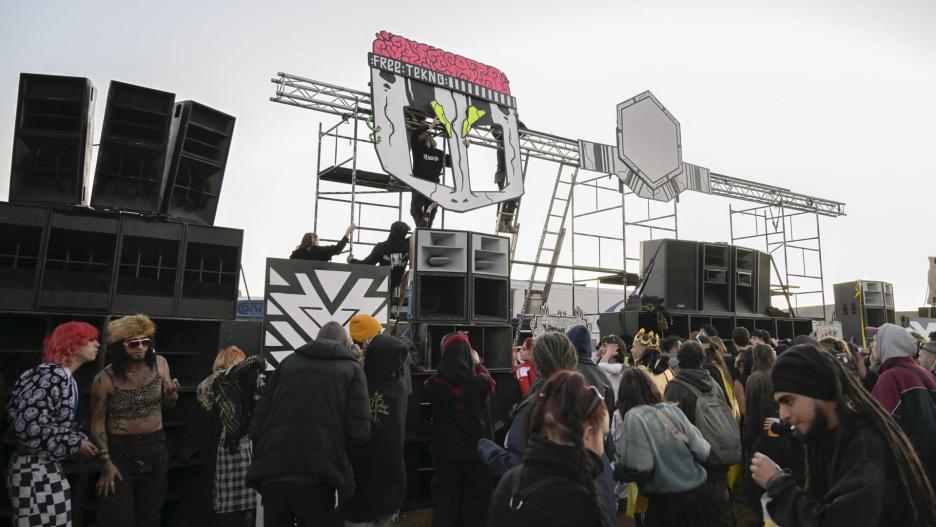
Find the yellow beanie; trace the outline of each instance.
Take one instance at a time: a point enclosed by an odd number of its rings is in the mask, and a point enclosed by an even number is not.
[[[364,314],[359,314],[352,317],[349,324],[349,332],[353,341],[357,343],[362,343],[373,337],[381,332],[383,328],[378,320],[372,316]]]

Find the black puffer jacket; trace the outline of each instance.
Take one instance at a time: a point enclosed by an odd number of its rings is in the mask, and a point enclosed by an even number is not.
[[[408,395],[404,366],[407,355],[407,346],[394,336],[379,334],[372,339],[366,349],[364,366],[370,398],[371,433],[362,453],[356,461],[355,468],[356,491],[352,502],[345,510],[345,519],[352,522],[376,522],[401,509],[406,495],[406,477],[404,459],[404,445]]]
[[[303,480],[321,482],[338,489],[341,501],[349,501],[354,492],[354,481],[350,457],[358,455],[370,432],[370,406],[363,367],[342,343],[322,340],[308,343],[283,360],[268,382],[263,396],[255,408],[249,435],[254,444],[253,459],[246,476],[248,486],[258,489],[262,481],[287,480]]]
[[[498,484],[490,501],[487,525],[493,526],[538,527],[565,527],[569,526],[586,527],[605,527],[607,515],[603,513],[594,494],[583,482],[578,459],[572,446],[560,445],[535,437],[530,442],[524,455],[523,464],[508,471]],[[522,507],[511,509],[510,503],[518,477],[520,494],[524,497]],[[588,452],[592,462],[591,477],[596,478],[602,469],[602,462],[595,453]],[[538,484],[543,485],[533,492],[532,486]]]

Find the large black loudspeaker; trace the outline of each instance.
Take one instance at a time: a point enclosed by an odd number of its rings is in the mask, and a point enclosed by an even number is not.
[[[50,213],[49,209],[19,206],[0,202],[0,309],[19,310],[32,310],[35,306]]]
[[[508,272],[509,268],[509,239],[502,237],[471,233],[471,275],[470,279],[471,301],[470,319],[473,324],[490,323],[509,324],[510,314],[510,288]]]
[[[175,105],[170,133],[171,157],[167,172],[165,191],[161,206],[161,212],[169,216],[207,225],[213,224],[218,205],[226,164],[235,122],[234,117],[192,101],[182,101]]]
[[[98,216],[52,212],[38,302],[39,309],[77,309],[83,311],[104,311],[108,309],[113,276],[114,260],[119,224],[118,217]]]
[[[643,292],[644,295],[664,298],[667,308],[682,310],[700,310],[698,294],[699,290],[699,243],[692,241],[665,239],[644,241],[641,243],[640,264],[642,272],[646,274],[649,270]]]
[[[150,221],[139,218],[122,216],[118,248],[118,263],[111,308],[113,313],[126,313],[143,312],[155,316],[172,316],[175,312],[180,262],[184,225],[180,223]]]
[[[91,203],[92,207],[127,210],[154,214],[158,212],[164,187],[165,170],[168,159],[168,143],[175,98],[174,94],[119,82],[112,81],[109,88],[95,174]]]
[[[766,314],[771,306],[771,289],[770,285],[771,273],[771,254],[757,250],[756,254],[757,262],[756,275],[757,291],[756,302],[757,308],[756,312],[760,314]]]
[[[239,265],[243,234],[241,230],[193,225],[187,225],[182,253],[183,268],[177,315],[183,317],[230,319],[235,317],[238,288]]]
[[[758,277],[758,251],[741,247],[731,246],[731,252],[733,267],[734,311],[738,313],[757,313]]]
[[[732,303],[733,297],[731,285],[732,280],[730,259],[731,249],[730,245],[702,243],[700,247],[701,254],[702,284],[702,301],[701,310],[708,312],[727,312],[732,311]]]
[[[469,234],[461,231],[449,231],[425,229],[418,229],[411,239],[411,269],[414,274],[413,287],[413,299],[416,305],[410,307],[414,320],[418,321],[468,324],[468,270]]]
[[[896,323],[896,315],[894,305],[893,288],[892,284],[878,281],[861,281],[861,291],[860,298],[856,298],[857,282],[834,284],[835,310],[836,320],[841,322],[844,336],[846,340],[854,338],[856,342],[860,343],[862,326],[877,327],[885,323]]]
[[[75,205],[85,202],[91,154],[91,141],[93,126],[93,105],[95,90],[91,82],[85,78],[44,75],[22,73],[20,77],[16,116],[10,184],[9,201],[16,203],[48,205]]]

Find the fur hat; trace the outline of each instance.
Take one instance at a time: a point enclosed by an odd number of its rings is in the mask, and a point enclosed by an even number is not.
[[[149,317],[143,314],[136,314],[123,317],[109,322],[107,326],[107,343],[110,344],[138,335],[155,336],[156,326]]]

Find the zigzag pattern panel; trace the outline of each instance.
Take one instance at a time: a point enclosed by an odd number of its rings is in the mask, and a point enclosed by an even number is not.
[[[389,301],[389,268],[369,266],[268,258],[266,270],[262,346],[270,368],[274,368],[296,349],[315,339],[320,328],[329,321],[337,321],[347,327],[352,317],[359,313],[371,314],[383,324],[387,323]]]

